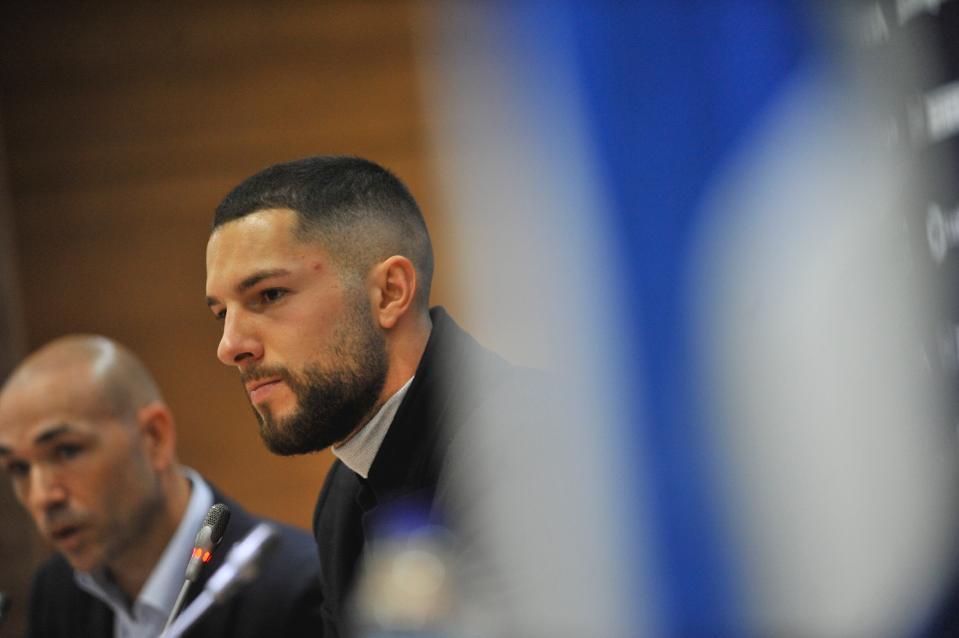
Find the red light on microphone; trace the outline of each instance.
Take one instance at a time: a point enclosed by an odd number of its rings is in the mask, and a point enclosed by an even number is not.
[[[203,554],[202,558],[202,562],[206,563],[210,561],[212,555],[211,552],[207,551]]]
[[[198,559],[200,559],[202,555],[203,551],[201,548],[197,547],[196,546],[193,550],[192,557]]]

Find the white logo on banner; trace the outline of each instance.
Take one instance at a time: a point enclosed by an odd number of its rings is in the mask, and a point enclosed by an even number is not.
[[[942,263],[951,248],[959,244],[959,211],[954,211],[946,216],[937,204],[933,203],[928,206],[926,223],[927,237],[932,257],[938,263]]]
[[[953,325],[947,326],[943,325],[938,332],[938,339],[939,359],[943,370],[948,373],[953,373],[959,370],[959,326]]]
[[[933,143],[942,141],[954,135],[959,129],[959,81],[943,86],[927,94],[925,100],[926,135],[928,140]]]
[[[897,5],[897,10],[900,24],[904,24],[920,14],[925,13],[936,14],[941,6],[949,0],[898,0]]]

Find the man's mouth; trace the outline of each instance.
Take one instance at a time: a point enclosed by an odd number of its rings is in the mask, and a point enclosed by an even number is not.
[[[282,378],[272,378],[270,379],[260,379],[247,383],[246,387],[251,403],[255,405],[265,400],[282,381]]]
[[[80,534],[84,528],[79,524],[72,524],[70,525],[63,525],[53,529],[49,535],[52,541],[58,545],[65,546],[75,545]]]

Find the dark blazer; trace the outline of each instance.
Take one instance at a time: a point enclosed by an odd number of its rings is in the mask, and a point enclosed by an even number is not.
[[[319,616],[318,566],[313,539],[304,531],[269,520],[280,531],[280,541],[256,580],[244,587],[225,605],[215,607],[186,635],[197,638],[260,638],[266,636],[319,636]],[[57,554],[41,566],[34,579],[30,606],[28,636],[34,638],[108,638],[113,636],[113,612],[109,607],[76,585],[72,569],[62,555]],[[214,501],[227,504],[231,511],[231,518],[222,542],[196,583],[192,584],[185,607],[197,596],[213,572],[222,564],[229,549],[263,520],[248,513],[213,487]]]
[[[452,443],[461,429],[466,428],[481,410],[481,404],[496,402],[515,387],[521,371],[479,344],[456,324],[441,307],[431,310],[432,332],[412,383],[397,412],[371,467],[368,479],[364,479],[337,460],[328,473],[314,512],[314,530],[321,563],[322,612],[325,638],[350,635],[348,600],[361,554],[376,525],[376,519],[394,503],[415,501],[431,507],[448,499],[442,492],[447,491],[445,462]],[[444,515],[433,511],[434,518]]]

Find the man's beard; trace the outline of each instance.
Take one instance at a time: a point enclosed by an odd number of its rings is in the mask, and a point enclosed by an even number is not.
[[[345,439],[370,417],[385,383],[388,369],[388,359],[384,337],[373,324],[364,303],[344,316],[344,320],[337,332],[328,365],[314,364],[306,366],[302,374],[296,374],[285,368],[256,369],[243,380],[251,378],[281,377],[298,399],[294,414],[277,419],[267,404],[253,410],[260,425],[260,434],[268,449],[275,454],[287,456],[319,451]]]

